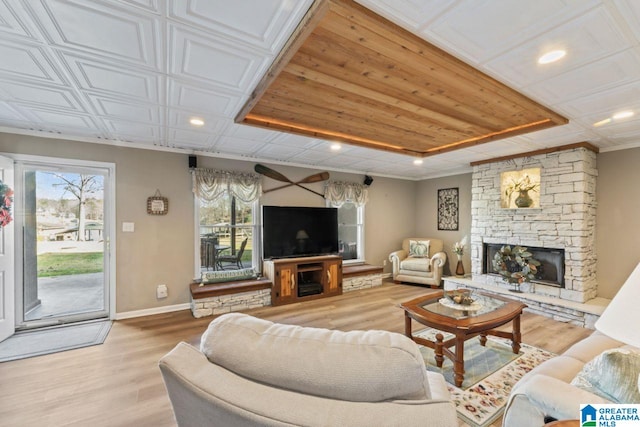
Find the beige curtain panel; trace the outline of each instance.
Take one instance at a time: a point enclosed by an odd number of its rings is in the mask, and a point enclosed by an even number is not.
[[[325,185],[325,192],[324,196],[326,200],[328,200],[333,207],[340,207],[346,202],[353,202],[357,207],[364,206],[368,200],[368,190],[361,184],[337,181],[328,181]]]
[[[246,203],[255,202],[262,194],[262,189],[260,176],[256,174],[231,171],[226,171],[211,169],[196,168],[192,170],[193,187],[193,191],[196,196],[202,200],[211,201],[215,200],[226,192],[238,199]]]

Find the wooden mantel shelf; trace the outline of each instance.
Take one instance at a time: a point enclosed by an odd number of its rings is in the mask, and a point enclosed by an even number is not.
[[[470,163],[470,166],[474,166],[510,160],[517,158],[530,157],[543,154],[547,154],[579,148],[584,148],[597,153],[599,152],[599,148],[588,142],[580,142],[571,144],[553,147],[511,155],[476,161]]]
[[[271,289],[273,283],[268,279],[263,278],[259,279],[243,280],[229,282],[224,282],[201,285],[196,282],[190,284],[191,297],[195,300],[217,296],[247,292],[264,289]]]

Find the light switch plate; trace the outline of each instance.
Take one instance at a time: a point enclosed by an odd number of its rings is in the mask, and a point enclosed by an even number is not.
[[[133,222],[123,222],[122,225],[122,231],[125,232],[134,232],[135,227]]]

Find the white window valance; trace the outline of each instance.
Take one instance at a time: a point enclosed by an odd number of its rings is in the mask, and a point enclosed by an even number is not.
[[[339,207],[348,201],[353,203],[359,207],[365,205],[368,200],[368,191],[364,185],[355,183],[336,181],[328,181],[325,185],[325,199],[329,201],[332,206]]]
[[[193,187],[193,191],[196,196],[202,200],[211,201],[215,200],[226,192],[230,195],[244,202],[248,203],[256,201],[262,194],[262,190],[260,176],[256,174],[232,171],[227,171],[211,169],[196,168],[192,170]]]

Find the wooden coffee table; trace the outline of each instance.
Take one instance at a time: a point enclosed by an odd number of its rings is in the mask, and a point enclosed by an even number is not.
[[[445,356],[453,361],[455,386],[460,387],[464,378],[464,341],[479,335],[481,345],[485,345],[488,335],[511,339],[513,352],[517,354],[520,349],[521,336],[520,329],[520,316],[526,305],[517,301],[483,292],[474,292],[473,297],[477,303],[473,310],[469,311],[449,307],[438,302],[444,298],[444,291],[438,291],[401,304],[405,314],[405,334],[417,343],[434,349],[437,367],[441,367]],[[445,332],[451,333],[455,336],[445,341],[442,333],[436,333],[436,342],[412,335],[412,319],[423,325]],[[512,332],[494,330],[494,329],[513,321]],[[451,346],[455,346],[455,351],[450,350]]]

